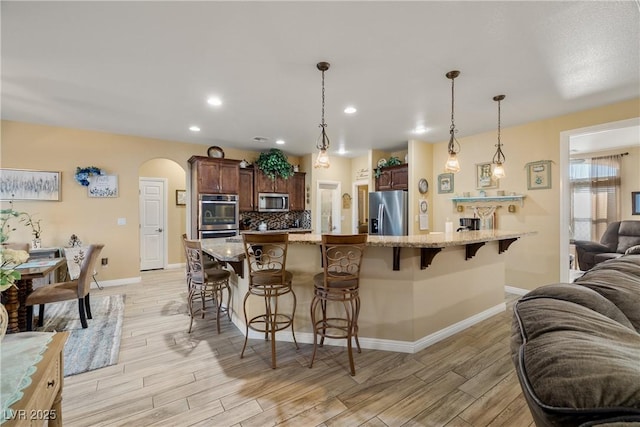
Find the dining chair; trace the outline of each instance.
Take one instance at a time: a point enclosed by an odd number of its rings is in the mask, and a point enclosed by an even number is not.
[[[88,328],[87,320],[92,318],[90,303],[90,289],[92,273],[95,269],[99,255],[105,244],[93,244],[88,246],[86,252],[82,258],[78,258],[78,262],[80,266],[80,272],[77,279],[68,281],[55,283],[45,286],[36,289],[28,295],[26,299],[27,317],[27,330],[32,331],[33,313],[33,305],[40,305],[39,313],[38,326],[42,326],[44,317],[45,304],[78,299],[78,310],[82,328]]]
[[[200,312],[203,318],[205,317],[207,300],[211,301],[215,310],[217,328],[217,332],[220,333],[220,321],[221,313],[226,313],[230,321],[231,319],[231,289],[229,283],[230,272],[222,268],[205,268],[203,260],[204,257],[202,249],[201,242],[197,240],[184,240],[184,245],[186,254],[187,270],[188,296],[187,301],[190,317],[190,324],[188,333],[191,333],[195,315]],[[222,304],[225,290],[227,293],[227,302],[226,307]],[[201,305],[201,308],[195,308],[198,301]]]
[[[311,303],[310,312],[314,335],[314,346],[309,368],[313,365],[318,345],[318,335],[321,347],[324,343],[325,338],[338,339],[346,339],[351,376],[355,375],[355,367],[352,349],[352,339],[356,341],[357,351],[361,352],[358,336],[358,320],[360,309],[359,282],[361,263],[367,240],[367,234],[347,235],[333,235],[323,234],[321,250],[322,252],[323,272],[314,275],[314,295]],[[335,309],[328,308],[329,304],[336,305]]]

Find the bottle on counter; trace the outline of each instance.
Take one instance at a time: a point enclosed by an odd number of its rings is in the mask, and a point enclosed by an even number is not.
[[[265,222],[261,222],[258,226],[258,230],[261,231],[265,231],[267,230],[267,226]]]
[[[453,232],[453,224],[449,217],[446,218],[445,227],[445,233],[448,234],[452,234]]]

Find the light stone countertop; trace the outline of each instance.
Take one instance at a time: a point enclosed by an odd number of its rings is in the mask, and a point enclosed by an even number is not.
[[[525,236],[538,234],[534,231],[481,230],[477,231],[467,231],[450,233],[436,232],[422,235],[400,236],[368,236],[367,246],[387,247],[432,248],[441,248],[493,241],[513,239]],[[226,242],[202,240],[203,250],[221,261],[233,262],[242,261],[245,257],[241,236],[228,238]],[[321,234],[296,234],[290,233],[289,238],[289,244],[296,244],[319,245],[321,241]]]

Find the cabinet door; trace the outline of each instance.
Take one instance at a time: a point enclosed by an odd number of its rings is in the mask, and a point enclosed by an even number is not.
[[[287,178],[289,179],[284,179],[280,177],[277,177],[274,181],[274,191],[275,193],[279,193],[288,194],[289,192],[289,187],[292,177]]]
[[[300,211],[305,209],[305,173],[298,172],[291,177],[289,179],[290,210],[295,211]]]
[[[198,161],[196,169],[197,173],[198,193],[220,193],[220,167],[219,163],[205,160]]]
[[[376,191],[383,191],[392,190],[392,176],[391,171],[383,169],[380,175],[377,179],[376,177],[375,185]]]
[[[239,171],[239,209],[240,212],[246,212],[254,210],[254,171],[250,169],[242,169],[242,167]]]
[[[238,194],[239,186],[239,166],[237,162],[228,162],[224,160],[220,162],[219,177],[219,182],[220,192],[226,194]]]
[[[265,192],[269,193],[274,192],[275,184],[274,180],[273,180],[261,171],[256,169],[254,173],[255,192],[258,193]]]
[[[404,165],[398,168],[391,171],[392,177],[392,188],[395,190],[408,190],[408,168]]]

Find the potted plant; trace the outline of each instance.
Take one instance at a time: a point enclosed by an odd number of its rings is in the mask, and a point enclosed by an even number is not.
[[[32,229],[33,238],[32,247],[37,249],[41,247],[41,228],[40,219],[34,220],[31,214],[25,212],[20,220],[20,221],[25,223],[26,226],[30,226]]]
[[[266,152],[261,152],[255,163],[260,170],[272,179],[279,177],[286,179],[293,175],[293,165],[290,164],[286,155],[281,150],[273,148]]]

